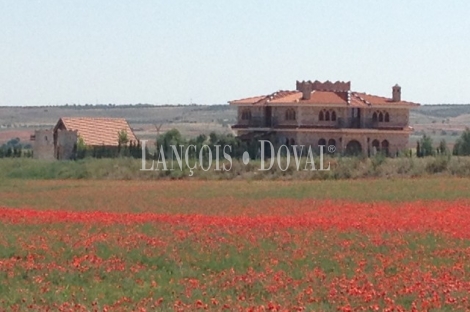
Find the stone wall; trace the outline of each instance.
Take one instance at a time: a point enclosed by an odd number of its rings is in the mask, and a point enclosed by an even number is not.
[[[300,110],[298,107],[272,107],[272,113],[274,124],[280,125],[283,126],[297,126],[300,113],[299,114]],[[286,114],[289,109],[294,110],[295,112],[295,120],[287,120],[286,118]]]
[[[380,108],[374,107],[376,108],[369,108],[361,110],[365,113],[362,115],[368,120],[372,120],[374,112],[378,114],[381,113],[384,115],[387,113],[389,114],[389,122],[378,122],[379,127],[383,126],[386,127],[405,127],[409,125],[409,110],[404,108],[396,108],[392,109],[384,108]]]
[[[67,160],[76,158],[77,144],[78,136],[77,131],[63,130],[58,129],[57,132],[57,142],[55,148],[55,154],[57,159],[62,160]]]
[[[385,128],[406,128],[409,124],[409,110],[405,108],[360,108],[362,130],[348,131],[344,129],[337,129],[341,119],[347,120],[352,117],[352,107],[347,107],[296,106],[272,106],[273,125],[276,132],[273,142],[277,149],[282,144],[293,144],[311,146],[318,152],[320,143],[325,146],[334,145],[337,153],[344,153],[350,142],[354,141],[361,146],[362,152],[367,155],[372,155],[378,150],[387,150],[389,155],[394,156],[398,152],[406,149],[409,135],[407,132],[393,132]],[[265,117],[265,107],[239,107],[239,124],[244,125],[264,123]],[[372,122],[374,112],[384,115],[388,113],[389,121]],[[286,110],[294,108],[296,115],[296,120],[286,120]],[[241,120],[243,110],[251,110],[252,120]],[[322,110],[326,116],[326,110],[330,115],[330,121],[318,119]],[[332,112],[336,113],[336,120],[331,119]],[[283,130],[281,126],[290,126],[293,128]],[[380,128],[384,129],[371,131],[367,128],[375,129]],[[378,148],[372,147],[374,142]],[[298,127],[305,127],[302,129],[295,129]],[[279,125],[281,129],[275,129]]]
[[[264,117],[265,115],[264,110],[265,108],[260,106],[260,107],[239,106],[238,109],[238,124],[241,125],[247,125],[252,124],[255,122],[264,122]],[[251,114],[251,119],[245,119],[245,121],[242,117],[244,112],[250,112]]]
[[[374,133],[344,133],[331,130],[333,131],[326,131],[318,132],[308,131],[298,132],[295,137],[297,138],[296,142],[300,145],[311,145],[317,152],[321,141],[325,146],[334,145],[337,153],[344,153],[348,145],[351,141],[357,141],[361,146],[362,152],[368,155],[374,154],[373,143],[375,139],[379,144],[379,150],[381,150],[383,145],[381,144],[388,144],[388,152],[390,156],[394,156],[399,152],[405,150],[408,142],[408,133],[381,133],[378,131]]]
[[[47,130],[35,130],[35,136],[33,146],[33,158],[35,159],[50,160],[54,160],[54,144],[53,129]]]

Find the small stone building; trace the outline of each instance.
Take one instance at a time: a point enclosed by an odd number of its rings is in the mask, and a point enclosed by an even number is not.
[[[287,146],[300,145],[310,146],[318,151],[320,145],[327,147],[334,146],[333,150],[340,153],[363,154],[370,155],[380,151],[392,156],[405,149],[412,129],[409,125],[409,110],[420,105],[418,104],[401,100],[401,86],[395,85],[392,89],[392,93],[390,98],[352,91],[350,82],[325,82],[297,81],[296,90],[288,91],[278,91],[271,94],[247,98],[229,102],[231,106],[236,106],[238,110],[238,123],[232,127],[242,139],[264,138],[271,141],[274,146],[287,145]]]
[[[59,160],[72,159],[76,156],[78,140],[81,139],[86,146],[91,147],[96,147],[117,148],[119,144],[119,132],[126,131],[129,142],[138,142],[136,137],[126,120],[121,118],[100,118],[78,117],[62,117],[53,129],[43,130],[37,130],[32,138],[34,142],[33,147],[33,157],[37,159]]]

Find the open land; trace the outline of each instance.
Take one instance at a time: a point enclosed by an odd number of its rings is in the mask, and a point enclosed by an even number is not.
[[[434,177],[426,179],[397,179],[329,181],[190,181],[29,180],[5,179],[0,180],[0,306],[14,310],[94,310],[187,310],[206,309],[215,310],[292,311],[413,310],[467,310],[470,285],[470,180],[462,178]]]

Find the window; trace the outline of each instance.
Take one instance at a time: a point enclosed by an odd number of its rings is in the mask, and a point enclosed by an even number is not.
[[[336,112],[333,110],[328,110],[324,109],[320,111],[319,116],[319,121],[336,121],[337,117]]]
[[[328,146],[336,146],[336,141],[333,139],[329,139],[328,142]]]
[[[322,138],[322,139],[319,140],[318,143],[319,146],[323,145],[324,147],[326,144],[326,140]]]
[[[378,116],[377,112],[374,112],[372,116],[372,120],[375,122],[379,121],[378,120]]]
[[[290,140],[290,144],[291,146],[295,145],[295,141],[292,137]]]
[[[385,154],[386,155],[390,154],[389,153],[389,142],[387,140],[383,140],[381,144],[382,150]]]
[[[389,122],[390,121],[390,117],[388,112],[385,112],[384,119],[385,122]]]
[[[382,111],[384,112],[378,111],[373,113],[372,118],[373,122],[390,122],[390,116],[388,112]]]
[[[376,139],[372,141],[372,147],[375,148],[375,151],[379,151],[380,149],[380,142]]]
[[[295,121],[296,119],[296,113],[294,109],[290,108],[286,110],[285,115],[285,120],[290,121]]]
[[[242,112],[242,120],[251,120],[251,110],[247,109],[244,109]]]
[[[383,115],[383,114],[381,111],[378,116],[378,120],[379,122],[383,122],[383,118],[384,120]]]

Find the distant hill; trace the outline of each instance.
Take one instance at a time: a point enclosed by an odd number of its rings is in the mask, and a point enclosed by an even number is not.
[[[420,114],[429,116],[433,117],[444,118],[457,117],[466,114],[470,114],[470,104],[443,104],[441,105],[423,105],[417,110]]]
[[[236,122],[236,109],[226,104],[220,105],[153,105],[147,104],[125,105],[103,104],[101,105],[73,105],[30,107],[0,107],[0,144],[17,137],[23,141],[28,139],[35,129],[52,127],[60,117],[66,116],[71,117],[103,117],[126,118],[137,136],[142,139],[154,140],[158,133],[161,133],[176,127],[184,136],[196,136],[202,133],[207,134],[213,131],[221,133],[232,133],[230,126]],[[470,104],[464,105],[423,105],[410,113],[410,124],[416,129],[410,140],[410,146],[425,133],[431,135],[436,143],[443,139],[452,144],[457,139],[460,132],[466,127],[470,127]]]

